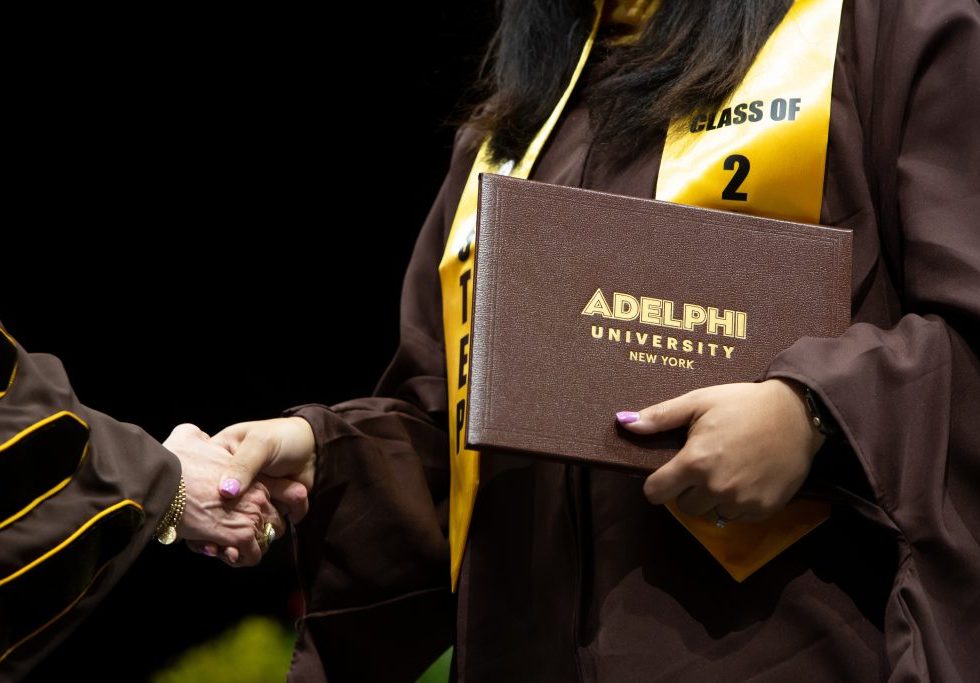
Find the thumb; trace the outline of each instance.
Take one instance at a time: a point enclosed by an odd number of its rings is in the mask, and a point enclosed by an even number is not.
[[[226,427],[210,438],[211,443],[218,445],[233,454],[239,445],[255,424],[255,422],[240,422]]]
[[[237,445],[231,448],[232,457],[227,460],[227,466],[221,476],[219,487],[221,495],[226,498],[233,498],[249,488],[255,478],[275,456],[275,445],[273,441],[261,435],[260,431],[252,429],[246,432]]]
[[[652,434],[689,425],[697,417],[699,403],[696,390],[675,398],[644,408],[638,412],[628,411],[621,411],[617,413],[617,419],[622,426],[629,431],[639,434]]]

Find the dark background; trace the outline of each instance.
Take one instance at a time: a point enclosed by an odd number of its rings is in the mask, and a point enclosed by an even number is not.
[[[475,74],[493,22],[492,4],[478,3],[328,4],[328,12],[262,7],[260,11],[144,9],[31,18],[19,26],[11,79],[5,86],[7,185],[3,226],[0,320],[28,350],[54,353],[62,359],[81,401],[164,439],[176,423],[189,421],[212,433],[232,421],[275,416],[286,407],[310,401],[330,403],[370,393],[396,346],[399,289],[411,248],[446,170],[454,129],[447,122]],[[259,568],[234,570],[211,558],[153,544],[99,609],[28,679],[33,682],[62,680],[139,681],[182,651],[219,633],[248,613],[268,614],[290,621],[298,609],[288,543],[279,542]]]

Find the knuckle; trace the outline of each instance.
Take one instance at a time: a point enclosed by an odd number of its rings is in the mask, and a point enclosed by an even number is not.
[[[715,478],[710,477],[706,479],[704,486],[707,492],[714,497],[719,498],[724,497],[726,492],[725,483]]]
[[[227,547],[235,545],[235,536],[234,529],[228,528],[226,525],[222,524],[214,527],[205,534],[200,534],[197,540],[205,540],[221,547]]]
[[[640,411],[647,413],[643,416],[652,422],[657,423],[662,422],[667,416],[667,409],[665,403],[658,403],[648,408],[644,411]]]
[[[762,496],[759,505],[760,511],[768,516],[773,514],[783,507],[781,501],[775,496]]]
[[[266,521],[272,524],[276,528],[277,532],[283,529],[285,525],[283,514],[274,507],[266,517]]]
[[[739,491],[738,483],[733,478],[711,477],[707,483],[707,487],[710,492],[718,497],[727,501],[737,499]]]
[[[186,439],[195,435],[199,430],[196,426],[190,423],[182,423],[175,426],[172,430],[168,438],[168,439]]]
[[[269,492],[265,487],[260,484],[253,484],[245,493],[243,500],[261,509],[266,509],[271,505]]]
[[[700,443],[689,448],[685,459],[684,466],[687,471],[699,477],[700,479],[705,480],[713,469],[716,458],[714,451],[709,447]]]
[[[263,526],[263,516],[258,509],[255,509],[250,511],[246,515],[250,523],[249,526],[250,530],[254,533]]]
[[[762,506],[761,501],[758,496],[749,491],[738,491],[733,497],[733,504],[746,512],[746,514],[754,514],[762,510]]]
[[[255,536],[254,531],[250,529],[243,528],[241,529],[236,529],[230,536],[230,541],[229,545],[239,548],[247,547],[253,541]]]

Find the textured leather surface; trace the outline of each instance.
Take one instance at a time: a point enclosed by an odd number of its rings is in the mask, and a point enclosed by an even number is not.
[[[684,441],[680,432],[644,437],[621,430],[614,416],[618,410],[637,410],[702,386],[760,379],[773,357],[802,336],[839,336],[850,322],[851,231],[782,221],[483,173],[480,179],[470,356],[466,447],[481,449],[499,448],[649,472],[666,462]],[[598,288],[610,308],[616,292],[648,299],[646,320],[607,318],[593,298]],[[734,325],[716,327],[713,335],[697,320],[710,306],[718,309],[717,319],[727,310],[744,313],[744,339],[725,335],[726,330],[738,335]],[[687,321],[690,330],[665,327],[665,302],[674,302],[676,320],[683,323],[683,304],[692,304]],[[599,314],[583,315],[591,300]],[[627,299],[622,313],[633,313]],[[602,338],[592,336],[601,327]]]

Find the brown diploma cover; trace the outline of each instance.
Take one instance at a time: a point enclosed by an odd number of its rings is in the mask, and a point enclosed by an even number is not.
[[[615,412],[642,408],[704,386],[760,379],[776,354],[803,336],[838,336],[850,323],[851,231],[778,220],[482,173],[479,187],[466,447],[504,449],[591,464],[650,471],[665,463],[683,443],[683,433],[638,436],[618,428]]]

